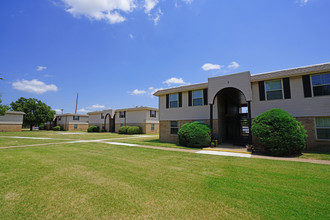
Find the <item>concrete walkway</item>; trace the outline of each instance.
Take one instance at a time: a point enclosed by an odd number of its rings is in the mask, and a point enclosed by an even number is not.
[[[222,156],[231,156],[238,157],[253,158],[260,159],[279,160],[284,161],[303,162],[330,165],[330,160],[325,160],[307,159],[303,158],[281,157],[275,157],[249,154],[249,153],[234,152],[230,151],[227,152],[222,149],[217,151],[210,149],[200,150],[186,149],[174,148],[164,147],[145,145],[141,145],[128,143],[116,142],[109,142],[109,140],[114,140],[130,138],[139,138],[137,137],[127,137],[125,138],[102,139],[96,140],[80,140],[65,142],[48,143],[36,144],[23,145],[13,146],[8,146],[0,147],[0,149],[21,148],[26,147],[41,146],[52,145],[65,144],[88,143],[92,142],[97,143],[103,143],[111,145],[127,146],[153,149],[171,151],[182,152],[193,153],[213,155]]]

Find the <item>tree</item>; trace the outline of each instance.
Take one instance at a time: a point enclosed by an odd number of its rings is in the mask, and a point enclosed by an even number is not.
[[[50,109],[52,108],[41,101],[34,98],[29,98],[27,99],[23,97],[20,97],[16,102],[12,102],[10,105],[12,110],[17,111],[21,111],[25,113],[23,120],[23,124],[25,125],[29,125],[31,130],[34,125],[39,125],[46,122],[53,120],[55,113],[56,112]]]

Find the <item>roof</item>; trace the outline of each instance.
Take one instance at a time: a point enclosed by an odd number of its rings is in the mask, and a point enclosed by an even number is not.
[[[158,109],[156,108],[144,106],[136,106],[138,107],[130,108],[118,109],[114,110],[117,112],[118,111],[138,111],[151,110],[158,111]]]
[[[25,113],[24,112],[16,111],[7,111],[6,114],[11,114],[20,115],[24,115]]]
[[[88,112],[87,114],[89,115],[93,115],[100,114],[110,111],[116,111],[113,109],[107,109],[99,111]]]
[[[329,70],[330,72],[330,63],[322,63],[324,64],[319,64],[306,66],[293,68],[263,73],[255,74],[251,75],[251,82],[255,82],[257,81],[273,79],[287,77],[299,76],[300,75],[313,74],[326,71]]]
[[[205,83],[201,83],[189,85],[182,86],[170,88],[162,90],[159,90],[152,95],[158,96],[167,94],[172,93],[180,92],[190,90],[194,90],[208,88],[208,84],[207,82]]]
[[[88,117],[88,115],[84,114],[79,114],[67,113],[65,114],[59,114],[54,116],[59,117],[73,116],[86,117]]]

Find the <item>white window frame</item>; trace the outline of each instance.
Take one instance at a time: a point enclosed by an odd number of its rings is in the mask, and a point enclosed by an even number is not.
[[[101,119],[105,119],[103,118],[105,117],[103,113],[101,113]]]
[[[156,118],[157,116],[156,117],[157,114],[155,110],[150,110],[150,117],[152,118]],[[152,112],[154,112],[154,117],[152,113]]]
[[[125,111],[120,111],[119,114],[119,118],[126,118],[126,115]],[[122,113],[123,113],[123,114],[122,115]]]
[[[78,121],[79,121],[79,116],[73,116],[73,120]]]
[[[191,102],[192,106],[203,106],[204,104],[204,90],[202,89],[200,90],[196,90],[192,91],[192,96],[191,94],[192,98]],[[201,98],[202,100],[201,105],[194,105],[194,99],[201,99],[199,98],[194,98],[194,92],[197,92],[200,91],[202,92],[202,97]]]
[[[154,131],[155,129],[155,124],[153,123],[151,123],[151,131]]]
[[[177,135],[177,133],[173,134],[172,131],[172,129],[178,129],[179,132],[179,121],[170,121],[170,135]],[[172,127],[172,122],[177,122],[177,127]]]
[[[179,108],[179,93],[172,93],[174,94],[169,94],[169,108]],[[171,96],[174,96],[172,95],[177,95],[177,100],[173,101],[171,101]],[[171,106],[171,102],[176,102],[177,104],[177,106],[173,107]]]
[[[279,100],[283,100],[284,98],[284,93],[283,80],[281,79],[273,79],[275,80],[270,80],[264,81],[265,95],[265,100],[270,101]],[[281,88],[282,98],[280,99],[271,99],[269,100],[267,96],[267,90],[266,84],[267,82],[271,82],[273,81],[281,81]],[[275,90],[268,90],[269,91],[279,91],[279,89]]]
[[[74,129],[78,129],[78,124],[74,124]]]
[[[314,91],[313,86],[314,88],[312,80],[313,75],[314,76],[321,75],[330,74],[330,73],[322,73],[318,74],[314,74],[309,76],[310,78],[310,83],[311,89],[312,97],[319,97],[328,96],[330,95],[326,95],[316,96],[314,95]],[[330,84],[323,84],[321,85],[316,85],[319,86],[330,85]]]
[[[317,118],[330,118],[330,117],[325,117],[327,116],[323,117],[318,117],[314,118],[315,122],[315,134],[316,140],[326,141],[330,141],[330,137],[329,139],[320,139],[317,134],[317,129],[330,129],[330,127],[318,127],[317,124]]]

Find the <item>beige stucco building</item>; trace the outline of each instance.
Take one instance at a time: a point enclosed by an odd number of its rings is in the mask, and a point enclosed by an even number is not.
[[[22,129],[24,112],[11,111],[7,111],[5,115],[1,116],[0,117],[0,132],[14,132],[21,131]]]
[[[114,132],[118,132],[120,127],[125,126],[140,126],[142,129],[142,133],[146,134],[159,133],[159,118],[158,109],[150,107],[141,106],[141,107],[130,108],[120,109],[110,109],[101,111],[91,112],[88,113],[89,117],[89,126],[95,125],[106,131]]]
[[[69,113],[67,114],[55,115],[54,126],[61,126],[61,128],[67,131],[73,131],[71,130],[82,131],[87,131],[88,127],[88,119],[89,121],[88,115],[80,114],[73,114]]]
[[[307,144],[307,150],[330,150],[330,63],[321,64],[271,72],[251,75],[250,72],[244,72],[222,76],[209,78],[207,83],[196,84],[157,91],[154,95],[159,97],[160,127],[160,141],[178,142],[177,131],[185,122],[200,121],[209,124],[213,131],[213,135],[223,142],[241,145],[252,143],[252,137],[249,132],[251,127],[251,123],[253,119],[263,112],[273,108],[280,108],[288,112],[303,124],[308,133]]]

